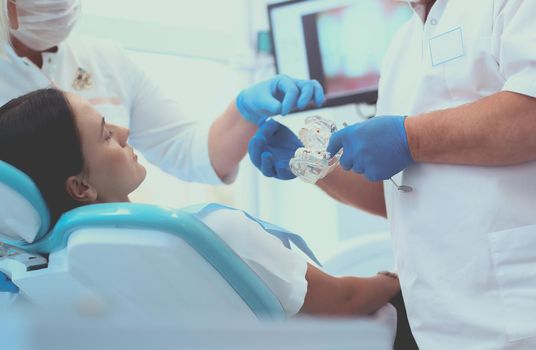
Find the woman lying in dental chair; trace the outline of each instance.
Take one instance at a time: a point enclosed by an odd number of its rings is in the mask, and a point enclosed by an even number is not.
[[[129,130],[110,124],[89,103],[77,96],[52,89],[36,91],[11,101],[0,109],[0,160],[7,162],[29,175],[39,188],[50,210],[53,223],[65,212],[86,204],[112,202],[128,202],[130,193],[142,183],[146,174],[145,168],[137,162],[137,156],[127,142]],[[260,225],[244,212],[236,210],[219,210],[211,214],[205,221],[259,276],[280,300],[287,316],[306,314],[347,316],[368,315],[393,300],[398,300],[399,332],[403,328],[409,330],[402,305],[398,280],[386,273],[367,278],[330,276],[307,262],[301,255],[284,247],[276,237],[266,233]]]

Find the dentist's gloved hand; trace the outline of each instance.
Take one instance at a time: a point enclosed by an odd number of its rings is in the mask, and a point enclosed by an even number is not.
[[[273,120],[267,120],[259,129],[249,142],[248,151],[252,163],[267,177],[275,177],[282,180],[289,180],[296,177],[291,171],[289,165],[290,159],[294,156],[296,149],[304,146],[293,132],[283,125]]]
[[[242,91],[238,96],[236,100],[236,105],[239,111],[245,119],[255,124],[261,126],[268,117],[281,114],[285,115],[296,109],[303,109],[313,101],[318,108],[324,103],[325,98],[322,86],[315,80],[297,80],[285,75],[276,75],[274,78],[257,84]]]
[[[14,284],[12,282],[4,273],[0,272],[0,293],[2,292],[17,293],[19,292],[19,288]]]
[[[351,170],[357,173],[364,174],[367,179],[371,181],[386,180],[401,171],[414,162],[410,152],[404,122],[405,116],[379,116],[360,123],[351,125],[336,132],[331,136],[327,151],[334,155],[343,147],[343,154],[340,160],[341,167],[346,170]]]

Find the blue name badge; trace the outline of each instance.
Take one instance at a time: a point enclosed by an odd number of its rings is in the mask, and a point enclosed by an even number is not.
[[[457,28],[436,36],[429,40],[429,44],[432,66],[437,66],[465,55],[463,40],[462,29],[459,27]]]

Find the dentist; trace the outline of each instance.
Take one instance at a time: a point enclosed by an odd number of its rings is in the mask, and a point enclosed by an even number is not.
[[[389,219],[396,262],[411,329],[420,348],[437,350],[466,349],[536,349],[536,87],[536,0],[432,0],[409,2],[415,14],[395,37],[385,58],[379,86],[378,116],[362,123],[349,126],[332,135],[328,149],[333,154],[343,147],[341,167],[319,182],[318,186],[340,201]],[[288,160],[300,142],[287,129],[270,121],[261,128],[250,143],[250,156],[254,164],[267,176],[289,179]],[[393,176],[397,183],[413,187],[413,192],[400,192],[388,179]]]
[[[202,124],[181,114],[179,103],[167,97],[145,73],[129,59],[122,49],[108,42],[70,39],[69,34],[78,21],[81,5],[80,0],[0,0],[3,9],[7,12],[9,36],[11,44],[4,47],[5,57],[0,57],[0,105],[31,91],[50,86],[78,94],[91,102],[105,117],[107,121],[130,129],[130,143],[150,161],[165,171],[183,180],[214,184],[234,182],[238,169],[238,164],[246,154],[248,141],[262,122],[269,116],[287,113],[294,109],[303,108],[312,101],[319,105],[324,101],[323,90],[317,82],[296,80],[286,76],[278,76],[244,90],[213,123]]]

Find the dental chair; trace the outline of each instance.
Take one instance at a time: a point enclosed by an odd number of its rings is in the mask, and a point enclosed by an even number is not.
[[[66,212],[52,228],[49,212],[39,191],[30,178],[9,164],[0,161],[0,273],[8,277],[19,289],[19,294],[0,293],[11,296],[6,304],[0,296],[0,340],[11,349],[132,349],[175,349],[179,348],[228,349],[341,349],[392,350],[396,315],[381,313],[374,317],[336,320],[308,317],[289,319],[284,322],[265,322],[284,320],[284,312],[277,298],[258,276],[211,230],[186,211],[132,203],[88,205]]]
[[[249,320],[284,318],[284,312],[278,300],[260,278],[212,231],[189,213],[150,205],[126,203],[87,205],[66,213],[50,228],[50,215],[41,194],[28,176],[6,163],[0,162],[0,269],[20,290],[18,297],[43,310],[76,310],[87,313],[103,313],[125,317],[151,318],[172,316],[176,322],[191,322],[192,317],[223,317],[231,315]]]

